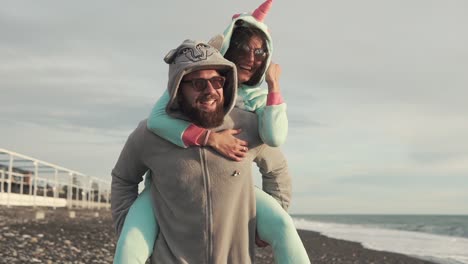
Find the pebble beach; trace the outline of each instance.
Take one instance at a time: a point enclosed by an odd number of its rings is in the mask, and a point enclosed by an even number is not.
[[[70,212],[65,208],[51,209],[36,209],[27,207],[0,207],[0,263],[102,263],[112,263],[116,240],[109,210],[88,210],[82,209],[74,210],[75,217],[70,217]],[[434,264],[431,262],[407,256],[388,252],[365,249],[358,243],[329,238],[312,231],[298,230],[312,263],[327,264],[381,264]],[[254,262],[262,264],[273,263],[271,247],[257,248]]]

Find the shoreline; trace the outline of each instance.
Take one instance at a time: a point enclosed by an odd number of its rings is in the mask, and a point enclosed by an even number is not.
[[[331,238],[314,231],[297,229],[302,240],[310,259],[311,263],[324,264],[395,264],[437,264],[437,263],[407,255],[385,251],[381,251],[370,249],[363,247],[361,243],[346,240]],[[273,264],[271,247],[256,249],[256,264]]]
[[[110,211],[102,210],[74,209],[75,218],[70,218],[70,211],[64,208],[53,209],[47,208],[13,207],[9,208],[0,206],[0,263],[112,263],[116,241]],[[317,232],[305,230],[298,231],[312,263],[317,264],[413,264],[436,264],[432,262],[401,254],[374,250],[364,248],[360,243],[331,238],[322,235]],[[274,263],[270,246],[266,248],[256,248],[255,257],[255,263],[260,264]],[[45,218],[36,220],[35,218],[38,211],[44,212]]]

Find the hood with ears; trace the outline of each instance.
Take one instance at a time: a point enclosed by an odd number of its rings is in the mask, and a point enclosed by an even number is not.
[[[166,107],[166,113],[171,114],[178,111],[179,107],[176,99],[180,83],[182,79],[185,75],[195,71],[211,69],[216,70],[227,79],[226,80],[223,90],[224,98],[224,111],[226,115],[234,108],[237,92],[237,73],[235,65],[231,62],[225,59],[217,49],[201,41],[190,40],[186,40],[175,49],[168,52],[164,59],[165,62],[169,64],[169,74],[168,85],[167,87],[170,99]]]
[[[216,47],[224,56],[229,48],[232,35],[234,28],[239,26],[248,27],[255,27],[263,31],[267,38],[266,40],[266,44],[268,51],[268,56],[265,63],[268,65],[270,64],[273,51],[273,45],[270,33],[267,26],[263,21],[268,13],[271,7],[273,0],[267,0],[252,12],[237,14],[234,15],[231,22],[225,30],[223,35],[218,35],[211,39],[209,43]],[[268,67],[265,67],[261,78],[258,83],[251,85],[253,86],[242,85],[241,88],[258,87],[265,79],[265,74]]]

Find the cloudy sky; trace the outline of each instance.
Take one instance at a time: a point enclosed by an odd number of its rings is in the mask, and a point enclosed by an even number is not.
[[[293,178],[293,194],[292,213],[417,213],[468,214],[468,58],[468,2],[463,0],[332,1],[276,0],[266,22],[269,26],[275,43],[274,61],[282,66],[281,88],[288,105],[290,132],[283,149],[287,156]],[[161,58],[185,38],[206,39],[223,31],[233,14],[252,10],[262,2],[253,0],[143,1],[133,4],[127,1],[43,1],[2,1],[0,11],[0,147],[50,162],[93,176],[110,180],[110,172],[128,135],[151,110],[152,105],[164,90],[167,79],[167,66]]]

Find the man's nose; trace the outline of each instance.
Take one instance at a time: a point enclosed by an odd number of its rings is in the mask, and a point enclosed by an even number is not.
[[[215,93],[216,93],[216,90],[212,84],[211,81],[207,81],[206,87],[203,91],[205,92],[203,93],[210,93],[208,94]]]

